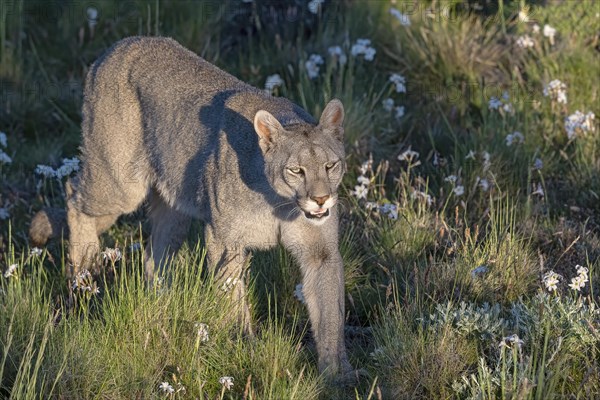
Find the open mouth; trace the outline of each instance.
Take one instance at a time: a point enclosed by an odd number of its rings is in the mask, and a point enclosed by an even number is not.
[[[307,212],[305,211],[304,213],[306,218],[311,219],[320,219],[329,216],[329,209],[324,209],[326,210],[319,211]]]

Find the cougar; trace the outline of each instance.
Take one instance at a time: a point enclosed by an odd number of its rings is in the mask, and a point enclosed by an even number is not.
[[[346,169],[343,139],[344,107],[338,99],[330,100],[317,123],[304,109],[284,98],[277,97],[244,83],[201,58],[169,38],[133,37],[119,41],[92,65],[85,82],[82,125],[81,170],[68,182],[66,212],[42,210],[32,220],[30,236],[34,244],[42,245],[66,223],[70,237],[68,250],[71,276],[95,261],[99,251],[98,235],[109,228],[121,215],[133,212],[144,203],[148,203],[151,233],[145,252],[145,272],[148,282],[164,274],[169,262],[186,237],[192,219],[203,220],[208,264],[219,281],[232,286],[231,292],[237,303],[242,323],[249,328],[250,315],[247,303],[244,268],[251,250],[271,248],[281,242],[299,262],[303,280],[303,292],[317,349],[319,370],[329,375],[350,373],[344,342],[344,268],[338,245],[338,188]]]

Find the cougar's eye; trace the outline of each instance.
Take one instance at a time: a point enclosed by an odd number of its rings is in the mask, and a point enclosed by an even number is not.
[[[292,167],[288,168],[288,171],[293,174],[298,175],[303,174],[303,170],[299,167]]]
[[[329,170],[335,167],[338,163],[337,161],[335,162],[330,162],[325,165],[326,170]]]

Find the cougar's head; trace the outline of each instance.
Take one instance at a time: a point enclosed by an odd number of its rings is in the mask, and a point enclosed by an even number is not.
[[[335,99],[328,103],[320,118],[319,124],[315,126],[307,123],[293,124],[285,127],[269,112],[261,110],[256,113],[254,120],[254,128],[259,137],[259,143],[265,159],[265,171],[273,187],[277,193],[295,203],[303,218],[318,224],[323,222],[330,216],[330,210],[337,202],[337,190],[346,169],[343,139],[343,127],[344,111],[342,103]]]

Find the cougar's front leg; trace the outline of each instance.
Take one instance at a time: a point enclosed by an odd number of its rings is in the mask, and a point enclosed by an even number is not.
[[[288,245],[287,247],[298,259],[303,277],[303,292],[317,348],[319,371],[333,377],[350,371],[351,367],[347,358],[344,340],[344,317],[345,313],[344,294],[344,272],[342,259],[338,249],[337,243],[316,242],[308,243]]]
[[[253,336],[254,332],[250,310],[247,299],[247,295],[245,277],[250,257],[247,252],[236,244],[224,243],[219,236],[211,227],[207,226],[205,230],[205,244],[207,252],[207,259],[209,267],[214,271],[215,282],[223,292],[229,295],[233,303],[238,321],[243,328],[246,335]]]

